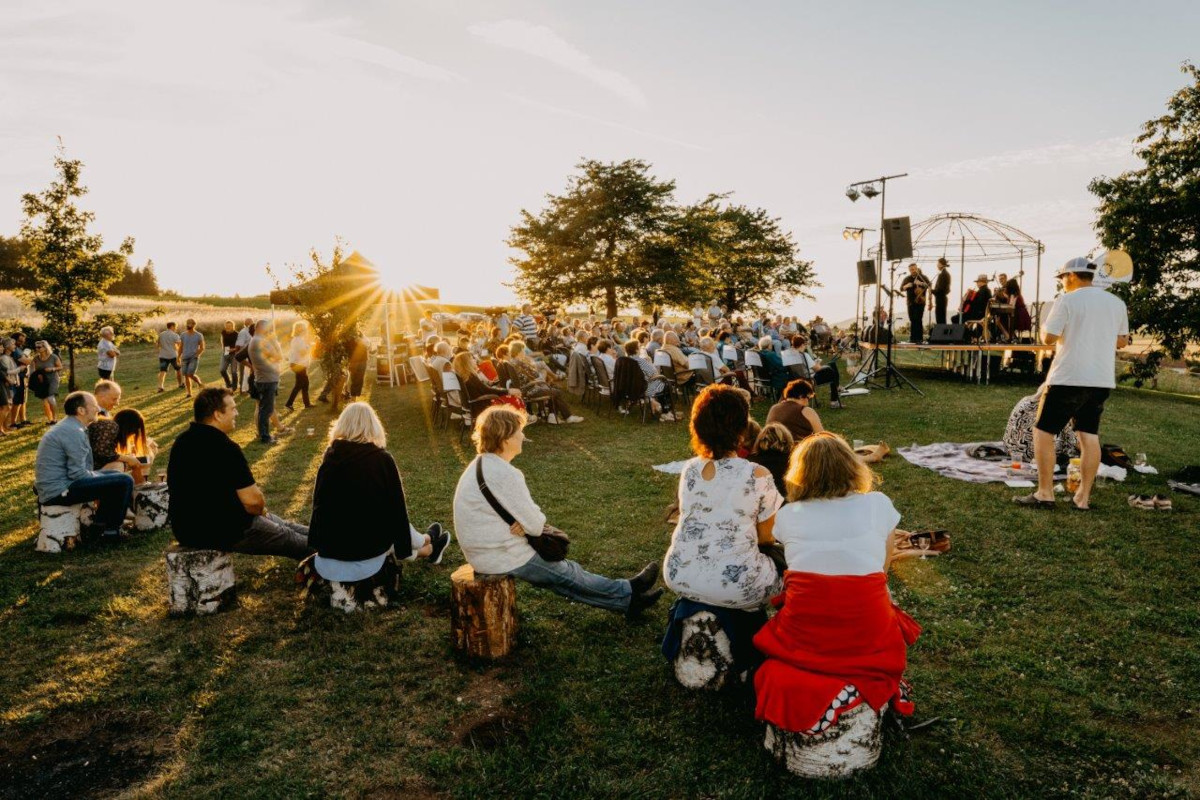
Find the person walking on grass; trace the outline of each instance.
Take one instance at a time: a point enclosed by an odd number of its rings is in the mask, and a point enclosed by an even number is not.
[[[1091,511],[1090,495],[1101,459],[1101,447],[1098,433],[1105,402],[1115,385],[1114,350],[1128,346],[1128,318],[1125,304],[1114,295],[1092,284],[1097,268],[1089,259],[1080,257],[1069,260],[1055,276],[1062,281],[1064,292],[1055,302],[1042,328],[1044,344],[1055,345],[1055,355],[1048,373],[1034,428],[1034,451],[1038,475],[1038,488],[1033,494],[1012,498],[1016,504],[1037,508],[1053,508],[1055,504],[1053,475],[1056,457],[1055,438],[1069,421],[1073,421],[1081,457],[1081,482],[1071,501],[1073,509]]]
[[[199,360],[205,349],[205,340],[203,334],[196,330],[196,321],[188,318],[185,323],[187,329],[181,335],[180,350],[181,366],[187,397],[192,397],[192,386],[195,385],[198,391],[204,388],[203,381],[197,375]]]
[[[221,343],[222,347],[219,372],[227,388],[231,389],[235,388],[234,382],[236,370],[235,353],[236,355],[238,334],[235,328],[235,323],[231,320],[226,320],[221,333]]]
[[[244,324],[237,334],[234,347],[234,355],[237,366],[237,383],[235,388],[239,396],[245,394],[248,390],[247,379],[251,369],[247,358],[242,354],[246,352],[254,332],[254,320],[248,317],[244,319]]]
[[[35,354],[30,365],[29,389],[43,402],[43,409],[47,427],[56,423],[57,397],[63,365],[58,355],[54,353],[49,342],[42,340],[35,343]]]
[[[110,326],[106,326],[100,329],[100,339],[97,346],[98,360],[98,375],[101,380],[110,380],[115,373],[117,358],[121,355],[114,342],[114,329]]]
[[[159,364],[158,393],[163,393],[167,369],[173,367],[175,371],[179,388],[184,388],[184,383],[180,366],[180,345],[181,339],[176,330],[176,323],[172,321],[166,324],[166,328],[158,335],[157,343]]]
[[[256,418],[259,442],[266,445],[275,444],[277,440],[272,435],[272,425],[278,435],[292,434],[292,428],[283,427],[275,410],[281,372],[285,359],[274,331],[274,323],[268,319],[262,319],[255,325],[255,334],[248,346],[249,357],[253,370],[258,402]]]
[[[0,436],[6,436],[13,430],[15,422],[13,398],[13,393],[19,382],[19,368],[16,361],[11,357],[15,347],[15,340],[9,336],[0,340]]]
[[[301,396],[305,408],[311,408],[312,404],[309,398],[309,380],[308,369],[312,360],[312,345],[308,337],[308,324],[303,321],[296,321],[293,326],[288,359],[290,363],[290,368],[295,377],[295,382],[285,406],[289,412],[294,411],[294,402],[297,396]]]
[[[13,334],[14,348],[10,355],[18,367],[18,383],[12,393],[12,427],[18,429],[31,425],[26,417],[26,399],[29,368],[32,358],[26,346],[27,336],[22,332],[18,331]]]

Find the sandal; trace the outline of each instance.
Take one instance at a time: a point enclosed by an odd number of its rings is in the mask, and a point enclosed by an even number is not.
[[[1129,495],[1127,499],[1130,506],[1134,508],[1145,510],[1154,510],[1156,506],[1154,499],[1147,495]]]
[[[1040,499],[1033,494],[1030,494],[1012,498],[1012,502],[1018,505],[1035,508],[1052,509],[1055,507],[1055,501],[1051,500],[1049,501]]]
[[[1171,499],[1167,496],[1162,494],[1156,494],[1151,499],[1153,506],[1156,510],[1162,510],[1169,511],[1173,508]]]

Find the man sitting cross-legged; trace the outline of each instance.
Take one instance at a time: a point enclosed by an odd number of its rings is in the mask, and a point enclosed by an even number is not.
[[[308,545],[308,526],[284,520],[267,511],[265,496],[257,485],[241,448],[228,437],[236,426],[238,410],[232,391],[224,388],[206,388],[198,393],[194,402],[194,422],[175,442],[171,450],[167,473],[169,492],[169,519],[176,539],[184,546],[258,555],[280,555],[301,560],[314,550]]]
[[[96,418],[100,409],[95,397],[91,393],[79,391],[68,394],[63,407],[65,415],[61,422],[48,430],[38,445],[35,464],[35,488],[40,502],[44,505],[72,506],[98,500],[98,507],[90,533],[100,534],[102,542],[114,542],[121,538],[121,527],[132,499],[133,479],[128,474],[95,471],[91,446],[89,442],[88,427]]]

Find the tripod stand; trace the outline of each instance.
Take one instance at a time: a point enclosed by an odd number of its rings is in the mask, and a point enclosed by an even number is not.
[[[894,301],[896,293],[894,282],[897,261],[892,261],[889,268],[889,287],[887,291],[889,296],[887,338],[886,349],[881,349],[879,341],[880,324],[878,310],[882,306],[877,306],[876,320],[872,328],[875,346],[868,357],[863,363],[851,384],[862,383],[879,388],[887,389],[908,387],[924,397],[923,392],[900,372],[893,360],[894,326]],[[879,382],[879,375],[883,375],[883,382]],[[880,352],[884,353],[881,364]]]

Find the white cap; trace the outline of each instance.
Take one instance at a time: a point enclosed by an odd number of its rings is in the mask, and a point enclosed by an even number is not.
[[[1054,276],[1059,277],[1067,273],[1086,273],[1094,275],[1097,269],[1097,265],[1092,261],[1085,257],[1076,257],[1066,262]]]

